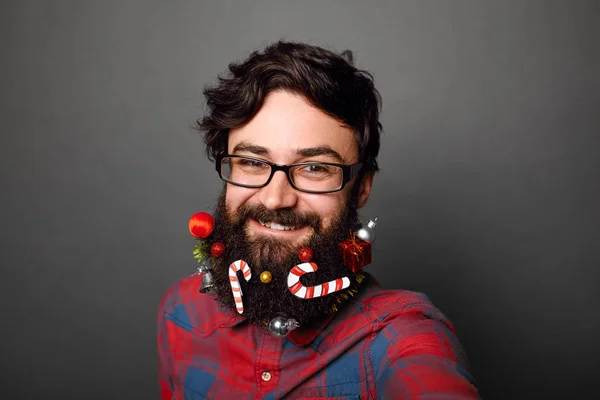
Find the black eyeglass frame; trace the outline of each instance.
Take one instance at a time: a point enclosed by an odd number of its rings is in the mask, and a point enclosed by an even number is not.
[[[359,162],[351,165],[340,164],[327,162],[304,162],[286,165],[281,165],[270,162],[263,159],[247,156],[225,154],[222,153],[216,156],[215,167],[221,179],[226,182],[237,186],[249,188],[261,188],[268,185],[277,171],[282,171],[285,173],[289,183],[295,190],[302,192],[318,194],[324,194],[337,192],[342,190],[346,184],[356,177],[363,167],[363,163]],[[338,167],[342,169],[342,182],[339,188],[327,191],[314,191],[298,188],[294,183],[290,173],[291,168],[299,166],[305,166],[307,165],[328,165]],[[222,160],[225,158],[236,158],[252,160],[266,164],[271,167],[271,174],[265,183],[261,185],[249,185],[233,182],[223,176],[221,170]]]

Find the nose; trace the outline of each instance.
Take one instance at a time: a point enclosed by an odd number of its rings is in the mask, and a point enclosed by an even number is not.
[[[290,184],[284,171],[276,171],[268,185],[260,189],[259,195],[259,199],[264,206],[268,209],[273,210],[285,208],[291,208],[295,206],[298,198],[297,192]]]

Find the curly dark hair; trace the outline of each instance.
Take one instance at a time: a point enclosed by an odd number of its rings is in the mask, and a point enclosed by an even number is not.
[[[279,41],[268,46],[262,52],[254,51],[243,63],[230,63],[228,76],[220,76],[215,86],[205,88],[204,92],[207,102],[207,114],[197,121],[197,129],[205,133],[204,140],[208,157],[212,160],[221,152],[226,150],[229,130],[243,125],[252,119],[259,110],[267,94],[275,90],[284,90],[302,95],[314,106],[353,129],[357,141],[360,160],[364,165],[363,173],[378,171],[377,157],[380,146],[380,134],[382,129],[379,119],[381,100],[380,93],[375,89],[372,75],[353,66],[352,53],[347,50],[338,54],[320,47],[301,43]]]

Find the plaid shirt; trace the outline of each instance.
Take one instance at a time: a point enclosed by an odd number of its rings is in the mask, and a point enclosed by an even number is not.
[[[300,327],[283,338],[273,336],[265,330],[244,322],[243,318],[226,311],[209,295],[199,293],[202,275],[193,275],[179,281],[168,290],[161,302],[158,320],[159,381],[162,399],[309,399],[470,399],[479,398],[471,376],[467,370],[466,359],[450,322],[423,294],[398,290],[384,290],[367,279],[359,293],[336,314],[312,329]]]

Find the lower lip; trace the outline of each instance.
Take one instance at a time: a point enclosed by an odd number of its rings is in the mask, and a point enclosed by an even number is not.
[[[289,230],[280,230],[272,229],[261,224],[257,221],[253,219],[249,219],[249,222],[252,229],[262,233],[262,232],[273,235],[284,236],[296,236],[300,233],[306,232],[309,228],[306,226],[297,229]]]

